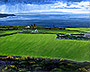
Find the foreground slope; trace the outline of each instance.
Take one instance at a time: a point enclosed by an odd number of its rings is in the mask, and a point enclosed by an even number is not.
[[[73,40],[56,39],[56,35],[54,34],[18,34],[14,35],[3,37],[0,38],[0,55],[8,55],[23,56],[28,56],[41,57],[45,57],[58,58],[62,58],[69,59],[77,61],[90,61],[90,41]]]

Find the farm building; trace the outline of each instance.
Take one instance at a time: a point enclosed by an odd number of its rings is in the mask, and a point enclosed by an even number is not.
[[[31,27],[29,26],[24,27],[27,29],[28,29]]]
[[[36,32],[38,32],[37,28],[35,31]]]
[[[38,32],[37,28],[36,30],[31,32],[32,33],[38,33]]]
[[[90,38],[90,34],[84,34],[84,37]]]

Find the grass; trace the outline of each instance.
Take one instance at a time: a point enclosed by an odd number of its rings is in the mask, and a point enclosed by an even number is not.
[[[27,56],[42,57],[57,58],[62,58],[78,61],[90,61],[90,41],[73,40],[67,40],[61,39],[63,40],[57,39],[56,40],[56,35],[54,34],[16,34],[14,35],[3,37],[0,38],[0,55],[7,55],[22,56]]]
[[[9,31],[5,30],[7,31],[1,31],[0,29],[0,35],[4,34],[8,34],[18,32],[20,32],[20,30],[7,30]]]
[[[73,30],[77,30],[85,32],[90,32],[90,28],[67,28],[65,29]]]

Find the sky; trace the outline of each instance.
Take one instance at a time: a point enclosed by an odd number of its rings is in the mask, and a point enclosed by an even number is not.
[[[89,0],[36,0],[38,1],[34,0],[21,0],[23,1],[19,0],[0,0],[0,13],[79,13],[80,14],[85,13],[83,14],[88,13],[90,13],[90,4]]]

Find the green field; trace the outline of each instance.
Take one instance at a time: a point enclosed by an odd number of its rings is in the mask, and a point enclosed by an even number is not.
[[[22,30],[8,30],[4,31],[0,31],[0,35],[7,34],[15,33],[16,32],[20,32]]]
[[[56,39],[56,35],[54,34],[16,34],[14,35],[7,36],[5,37],[1,37],[0,40],[0,55],[7,55],[22,56],[27,56],[42,57],[57,58],[62,58],[78,61],[90,61],[90,41],[73,40]]]
[[[67,28],[65,29],[72,30],[76,30],[84,32],[90,32],[90,28]]]

